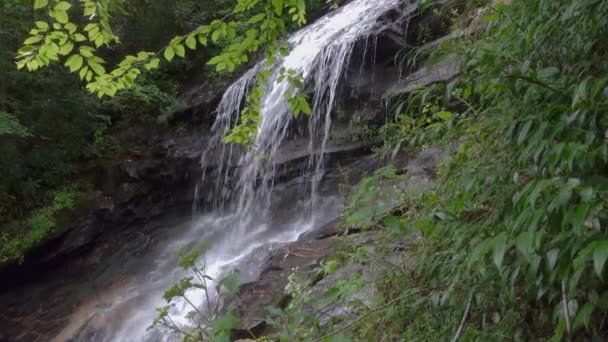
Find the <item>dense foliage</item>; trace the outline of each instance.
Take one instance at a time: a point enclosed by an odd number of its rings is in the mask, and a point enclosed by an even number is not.
[[[112,98],[98,99],[85,90],[77,76],[58,65],[52,65],[35,73],[20,71],[15,67],[15,54],[21,47],[35,21],[43,20],[45,16],[33,10],[32,3],[25,1],[3,1],[0,7],[0,69],[2,76],[0,85],[0,174],[0,263],[21,259],[26,251],[43,241],[60,225],[67,223],[67,213],[86,208],[92,195],[99,191],[107,191],[99,178],[104,176],[92,174],[90,170],[105,170],[128,158],[131,151],[149,143],[163,131],[174,110],[175,97],[180,89],[180,84],[192,80],[185,75],[209,73],[200,58],[216,52],[212,49],[141,76],[137,85]],[[227,10],[223,1],[210,1],[202,8],[198,1],[185,0],[168,3],[164,1],[130,1],[120,16],[112,18],[113,28],[123,36],[123,44],[102,55],[111,62],[123,55],[142,48],[159,49],[174,35],[191,30],[195,22],[222,14]]]
[[[456,56],[462,61],[462,74],[450,84],[423,89],[398,105],[397,119],[385,128],[389,145],[380,151],[390,151],[399,146],[418,149],[437,145],[453,153],[440,165],[438,183],[431,192],[402,194],[398,207],[377,219],[391,232],[383,242],[385,246],[411,242],[421,233],[422,238],[415,248],[408,248],[406,254],[418,257],[397,272],[391,270],[378,279],[380,308],[349,329],[357,340],[457,340],[603,340],[608,333],[605,321],[608,308],[605,264],[608,259],[608,241],[606,227],[608,144],[608,72],[606,39],[608,2],[600,0],[581,1],[571,0],[515,0],[486,5],[471,13],[473,34],[453,39],[429,51],[417,51],[416,58],[427,55],[430,66],[443,58]],[[369,203],[348,208],[347,216],[357,222],[370,214]]]
[[[435,145],[453,153],[439,165],[437,183],[431,191],[384,192],[381,183],[401,181],[392,168],[384,168],[360,184],[345,212],[348,225],[366,229],[384,229],[375,251],[400,252],[413,261],[378,275],[377,308],[356,307],[362,316],[332,330],[307,319],[297,305],[306,302],[305,291],[295,285],[293,305],[283,310],[271,309],[271,320],[284,340],[348,340],[344,333],[358,340],[564,340],[602,340],[608,333],[605,320],[608,313],[606,210],[608,187],[608,39],[608,0],[515,0],[511,1],[477,1],[459,25],[468,25],[467,33],[411,55],[413,65],[425,58],[430,66],[445,58],[455,58],[461,62],[461,75],[451,83],[424,88],[397,104],[394,119],[381,129],[387,144],[378,153],[388,155],[401,148],[420,149]],[[3,244],[0,261],[15,259],[53,230],[56,214],[75,205],[80,189],[68,185],[81,160],[102,154],[106,146],[98,146],[113,118],[101,114],[108,110],[123,114],[143,108],[132,104],[133,97],[164,118],[170,112],[172,87],[157,82],[161,56],[169,62],[191,50],[213,43],[209,63],[218,71],[234,71],[256,54],[264,53],[269,66],[287,48],[277,40],[291,28],[304,23],[306,2],[298,0],[241,0],[229,11],[219,4],[210,17],[194,2],[184,1],[174,8],[174,18],[198,18],[195,25],[176,25],[168,36],[156,25],[158,38],[139,42],[130,28],[153,25],[155,21],[113,21],[111,14],[123,10],[144,11],[137,2],[85,0],[78,4],[84,17],[71,21],[76,6],[66,1],[35,0],[36,13],[14,1],[4,3],[0,19],[9,30],[0,33],[1,45],[19,49],[17,67],[32,70],[48,67],[35,75],[14,71],[9,49],[1,52],[0,66],[11,82],[3,83],[3,94],[12,94],[0,100],[0,134],[2,154],[1,213],[8,228],[0,232]],[[262,70],[243,110],[240,125],[228,136],[226,141],[247,144],[257,131],[262,85],[269,77],[268,70]],[[191,339],[227,339],[234,322],[233,315],[207,317],[194,307],[196,317],[208,320],[206,328],[184,333]],[[186,253],[181,264],[199,278],[186,278],[168,291],[165,299],[184,298],[187,288],[206,288],[206,275]],[[346,300],[366,285],[361,276],[343,280],[326,292],[328,300]],[[339,263],[365,263],[370,259],[368,247],[325,263],[325,273],[333,273]],[[100,50],[117,42],[121,27],[134,43],[125,46],[126,59]],[[52,62],[60,62],[87,83],[87,88],[98,95],[121,95],[101,103],[80,89],[77,80]],[[295,92],[289,95],[294,114],[311,114],[306,97]],[[172,321],[163,307],[155,324],[179,330]],[[23,17],[42,16],[26,38]],[[295,89],[303,87],[302,80],[290,70],[282,71]],[[155,16],[164,13],[162,4],[150,7]],[[116,65],[111,72],[102,65],[107,61]],[[142,73],[147,81],[134,85]],[[153,52],[138,52],[140,44]],[[166,46],[161,42],[177,34]]]

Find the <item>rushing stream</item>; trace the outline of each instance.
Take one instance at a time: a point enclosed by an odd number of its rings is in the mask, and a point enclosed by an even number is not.
[[[399,12],[406,16],[414,10],[399,0],[354,0],[290,36],[291,52],[273,68],[273,75],[267,85],[261,108],[261,123],[253,150],[245,152],[233,146],[223,144],[222,139],[236,121],[248,90],[255,81],[256,74],[263,64],[259,64],[246,73],[226,91],[218,108],[210,146],[202,155],[202,168],[207,171],[196,191],[197,198],[204,198],[213,205],[175,228],[164,242],[146,254],[147,265],[137,270],[137,284],[132,283],[120,292],[105,288],[100,294],[114,297],[111,307],[102,307],[103,314],[97,316],[95,325],[103,326],[104,334],[89,336],[87,340],[110,341],[171,341],[175,338],[163,330],[146,331],[147,327],[154,317],[156,308],[165,305],[162,294],[171,284],[185,275],[176,265],[175,250],[182,245],[191,245],[202,240],[209,240],[212,246],[205,256],[208,273],[216,279],[234,268],[240,269],[244,281],[254,280],[259,274],[261,265],[274,246],[297,240],[300,235],[336,218],[341,199],[335,181],[327,180],[329,171],[325,166],[325,157],[339,83],[346,75],[356,44],[366,40],[365,49],[374,49],[375,35],[384,29],[383,14],[402,6]],[[289,86],[286,82],[277,82],[280,67],[297,70],[312,87],[313,114],[310,118],[304,140],[299,149],[284,149],[289,143],[289,129],[293,119],[283,95]],[[299,175],[287,182],[277,182],[276,171],[284,162],[295,158],[294,154],[307,159]],[[191,309],[183,302],[176,301],[170,316],[180,324],[189,324],[186,314]],[[80,321],[72,322],[56,340],[61,341],[90,318],[84,308]],[[187,295],[194,304],[204,306],[204,295],[199,291],[191,291]],[[100,311],[99,304],[93,308]]]

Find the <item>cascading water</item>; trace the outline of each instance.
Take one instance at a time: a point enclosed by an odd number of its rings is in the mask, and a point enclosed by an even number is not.
[[[263,68],[263,61],[248,71],[226,91],[217,110],[218,116],[212,128],[213,135],[208,148],[202,156],[203,170],[212,169],[211,173],[203,176],[214,180],[213,187],[201,190],[214,197],[216,206],[224,207],[227,199],[238,198],[237,212],[244,218],[254,212],[257,217],[268,208],[275,178],[276,168],[287,132],[293,118],[284,94],[291,87],[286,80],[277,83],[280,69],[293,70],[314,86],[313,99],[313,113],[308,124],[308,140],[309,167],[317,177],[323,166],[323,158],[331,126],[331,115],[336,99],[339,81],[343,79],[356,43],[364,39],[367,47],[367,39],[386,28],[378,22],[384,14],[400,5],[402,0],[355,0],[292,35],[288,41],[293,50],[272,68],[272,75],[266,85],[266,91],[261,104],[261,121],[253,149],[245,154],[240,149],[222,143],[225,136],[238,120],[247,91],[254,83],[258,71]],[[408,16],[416,6],[409,6],[401,15]],[[238,175],[233,174],[234,166],[238,166]],[[230,182],[235,175],[237,180],[235,185]],[[313,182],[312,194],[317,183]]]
[[[196,198],[212,204],[211,209],[199,214],[184,233],[174,236],[158,253],[154,265],[136,291],[121,298],[129,317],[114,326],[111,333],[104,334],[99,341],[171,341],[174,337],[160,330],[145,331],[154,316],[154,309],[163,305],[162,292],[174,282],[184,276],[183,272],[175,269],[175,258],[171,253],[180,245],[204,240],[211,240],[212,246],[205,257],[208,273],[216,279],[232,268],[239,267],[245,280],[253,280],[260,272],[259,265],[271,246],[295,240],[303,233],[337,217],[340,198],[335,194],[319,194],[319,186],[324,170],[324,158],[332,123],[331,117],[338,94],[340,80],[344,79],[357,43],[365,41],[366,51],[368,40],[376,41],[375,36],[387,27],[380,19],[387,13],[402,6],[403,0],[353,0],[344,6],[291,35],[288,40],[291,47],[291,52],[274,66],[261,103],[261,121],[253,149],[247,152],[238,146],[223,144],[223,139],[238,120],[245,98],[263,64],[256,65],[229,87],[217,109],[217,117],[207,149],[202,155],[203,179],[197,190]],[[287,138],[294,121],[284,94],[289,87],[288,81],[278,82],[280,68],[296,70],[312,88],[313,113],[309,119],[306,136],[296,141]],[[308,158],[301,176],[285,184],[277,184],[277,168],[294,154]],[[187,313],[190,309],[186,302],[175,301],[171,316],[178,324],[188,325]],[[205,296],[202,292],[191,291],[186,294],[193,303],[204,307]],[[406,17],[415,10],[415,6],[407,5],[398,12]],[[300,149],[285,148],[290,144],[300,145]],[[114,305],[112,310],[119,311],[122,305]],[[111,317],[115,312],[109,311]]]

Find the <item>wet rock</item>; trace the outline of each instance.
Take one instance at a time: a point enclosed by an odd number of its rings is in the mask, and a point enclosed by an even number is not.
[[[453,55],[452,57],[448,57],[429,68],[426,67],[426,66],[411,74],[395,84],[384,93],[383,98],[391,98],[396,96],[410,93],[421,88],[432,84],[448,82],[455,78],[460,73],[460,63]]]
[[[268,307],[284,307],[290,301],[285,289],[289,281],[289,276],[295,268],[301,271],[314,271],[319,265],[321,260],[332,254],[342,246],[340,240],[335,238],[330,238],[321,240],[300,241],[289,244],[276,250],[267,261],[263,271],[257,281],[244,284],[240,287],[239,295],[237,300],[240,322],[239,330],[247,330],[248,327],[259,326],[266,320]],[[260,336],[264,331],[266,326],[264,322],[264,328],[259,332]]]
[[[342,226],[343,222],[343,218],[338,218],[326,224],[319,229],[303,234],[300,238],[302,240],[317,240],[324,239],[335,236],[345,231]]]

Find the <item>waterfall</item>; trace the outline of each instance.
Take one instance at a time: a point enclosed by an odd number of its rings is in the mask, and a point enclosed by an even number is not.
[[[101,341],[171,341],[175,338],[161,329],[145,330],[154,317],[154,309],[163,305],[162,293],[176,281],[188,274],[176,268],[175,251],[179,246],[190,245],[203,239],[211,241],[211,247],[205,256],[206,272],[215,279],[220,279],[228,270],[238,267],[244,272],[243,279],[251,281],[259,275],[261,266],[274,246],[297,240],[301,234],[337,218],[341,197],[337,192],[320,195],[320,183],[324,175],[333,113],[339,95],[340,83],[361,55],[374,54],[378,43],[377,35],[394,26],[395,20],[407,19],[415,9],[416,5],[404,4],[405,0],[353,0],[289,36],[290,52],[272,67],[261,104],[259,129],[252,148],[248,151],[241,146],[222,142],[238,120],[248,92],[256,81],[257,74],[265,66],[263,61],[254,66],[226,90],[218,107],[216,120],[212,127],[211,136],[202,155],[203,179],[196,188],[195,198],[207,204],[204,210],[158,249],[149,269],[143,271],[143,280],[117,301],[104,314],[111,318],[121,312],[129,318],[109,326]],[[306,93],[311,95],[312,113],[305,126],[295,120],[284,95],[290,86],[287,81],[277,82],[281,68],[294,70],[305,79],[307,86]],[[278,170],[287,160],[305,160],[301,167],[302,175],[289,182],[278,182]],[[190,325],[188,314],[191,309],[188,303],[174,298],[170,315],[180,325]],[[205,296],[201,290],[190,290],[186,294],[191,302],[204,308]],[[291,134],[296,123],[306,133],[296,137]],[[393,11],[402,17],[396,19],[387,14]],[[354,51],[364,46],[364,51]]]
[[[272,75],[265,86],[266,91],[261,103],[261,121],[253,148],[245,152],[243,148],[224,144],[223,139],[238,120],[247,93],[254,83],[258,72],[264,67],[264,61],[257,64],[230,86],[223,96],[217,110],[217,118],[212,128],[212,137],[208,147],[202,155],[202,166],[204,170],[213,170],[203,175],[203,183],[211,185],[204,189],[203,197],[212,199],[215,207],[223,208],[233,200],[237,200],[237,212],[241,219],[248,221],[251,214],[263,215],[268,208],[275,180],[276,168],[281,157],[281,150],[293,118],[284,94],[291,87],[286,80],[278,83],[279,69],[294,70],[310,84],[315,85],[312,96],[313,110],[308,127],[308,171],[313,172],[312,183],[309,194],[315,196],[317,183],[322,176],[323,160],[331,126],[331,115],[335,105],[339,81],[344,78],[356,43],[374,36],[385,28],[384,24],[379,20],[383,15],[401,5],[402,0],[353,0],[344,6],[291,35],[288,39],[292,51],[272,67]],[[416,6],[410,5],[400,12],[407,17]],[[247,234],[240,230],[237,234]]]

